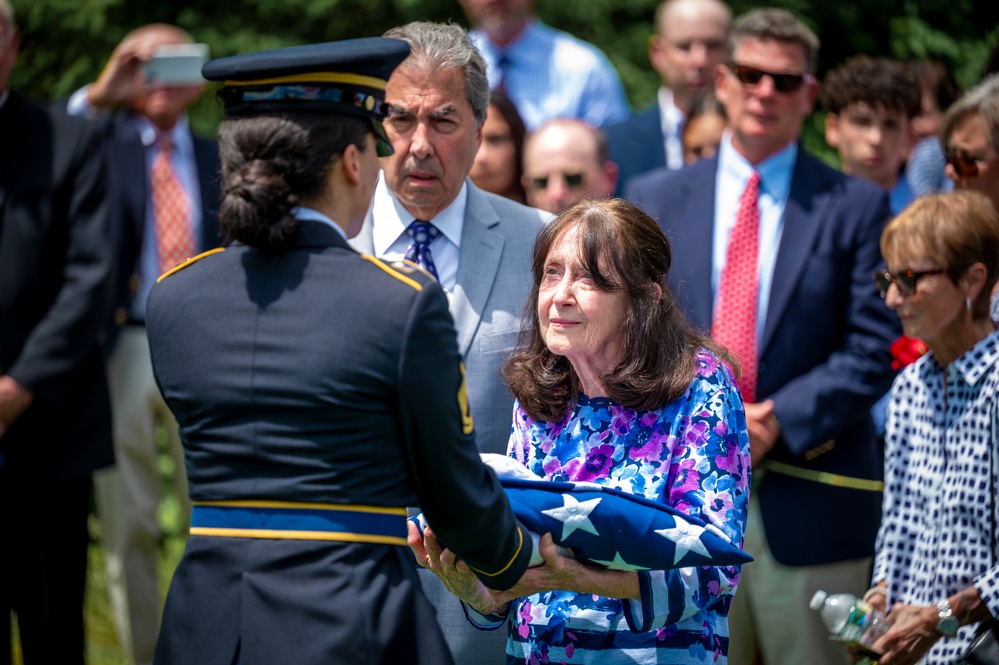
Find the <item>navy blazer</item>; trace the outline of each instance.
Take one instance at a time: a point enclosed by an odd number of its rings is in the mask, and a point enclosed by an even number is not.
[[[609,144],[610,159],[618,165],[620,171],[615,195],[621,197],[629,180],[633,177],[666,166],[665,141],[662,132],[660,108],[658,103],[620,123],[608,125],[603,128]]]
[[[83,477],[113,462],[110,407],[104,366],[97,337],[110,309],[110,277],[113,259],[110,249],[110,218],[106,192],[106,175],[99,137],[85,121],[28,101],[12,92],[0,111],[0,375],[7,374],[34,392],[34,403],[12,424],[0,442],[5,468],[21,477],[64,479]]]
[[[760,351],[758,394],[760,401],[772,398],[781,428],[781,438],[766,459],[814,472],[819,471],[868,480],[882,479],[883,462],[869,413],[870,406],[891,386],[889,345],[902,331],[896,316],[882,303],[873,284],[872,273],[883,264],[878,240],[889,213],[887,193],[871,183],[841,174],[799,150],[786,209]],[[768,541],[776,560],[789,565],[812,565],[871,556],[880,518],[881,492],[839,487],[770,470],[764,475],[757,469],[756,484]],[[711,279],[717,156],[676,172],[658,171],[641,176],[628,187],[627,196],[656,218],[672,243],[674,257],[669,279],[689,320],[701,330],[710,331],[713,303]]]
[[[112,343],[107,344],[109,353],[118,328],[128,323],[131,316],[132,302],[138,287],[138,272],[145,227],[149,190],[149,177],[144,146],[125,113],[105,117],[99,124],[107,151],[111,197],[113,208],[116,256],[116,268],[113,281],[113,323],[109,328]],[[201,232],[198,241],[198,253],[220,246],[222,239],[219,228],[218,214],[220,199],[220,169],[217,142],[192,136],[199,183],[202,215]]]

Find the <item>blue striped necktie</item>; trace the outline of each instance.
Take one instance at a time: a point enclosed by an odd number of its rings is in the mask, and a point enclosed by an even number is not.
[[[428,272],[439,282],[439,278],[430,249],[430,243],[442,233],[431,223],[425,221],[415,220],[408,226],[406,230],[413,240],[406,253],[405,258],[415,263]]]

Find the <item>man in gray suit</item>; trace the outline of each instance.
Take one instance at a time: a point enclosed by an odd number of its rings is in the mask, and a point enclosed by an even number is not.
[[[521,312],[531,286],[531,255],[534,239],[548,214],[480,190],[467,178],[481,139],[489,93],[484,62],[459,26],[420,22],[393,29],[384,35],[408,41],[412,54],[390,76],[385,94],[390,113],[384,127],[396,154],[382,159],[383,172],[376,187],[371,210],[360,233],[351,242],[357,250],[390,260],[411,259],[435,275],[447,293],[465,367],[469,399],[481,452],[505,453],[510,431],[513,398],[499,377],[499,367],[517,342]],[[478,631],[468,624],[458,601],[447,593],[434,575],[420,569],[425,591],[437,609],[438,619],[457,663],[503,664],[505,631]]]

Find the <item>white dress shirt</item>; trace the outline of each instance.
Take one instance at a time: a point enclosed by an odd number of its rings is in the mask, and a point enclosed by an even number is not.
[[[667,87],[660,87],[658,94],[658,102],[666,161],[666,166],[673,171],[681,168],[684,164],[682,140],[682,134],[686,121],[686,116],[675,104],[672,91]]]
[[[401,261],[404,257],[413,240],[406,230],[416,218],[392,195],[384,178],[384,173],[380,173],[372,204],[372,215],[375,222],[372,226],[372,239],[375,256],[387,261]],[[456,284],[460,254],[461,238],[468,195],[467,181],[452,202],[432,219],[423,221],[431,222],[441,233],[430,244],[430,250],[442,288],[450,295]]]

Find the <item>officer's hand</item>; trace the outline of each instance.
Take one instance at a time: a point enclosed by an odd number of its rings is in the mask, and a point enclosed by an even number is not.
[[[418,563],[432,572],[441,580],[448,592],[460,599],[483,614],[492,614],[506,612],[509,602],[499,600],[495,594],[479,580],[465,562],[458,559],[452,551],[441,547],[432,530],[428,526],[423,529],[422,544],[414,544],[414,538],[419,539],[419,532],[415,524],[409,523],[409,532],[408,541],[417,558]]]

